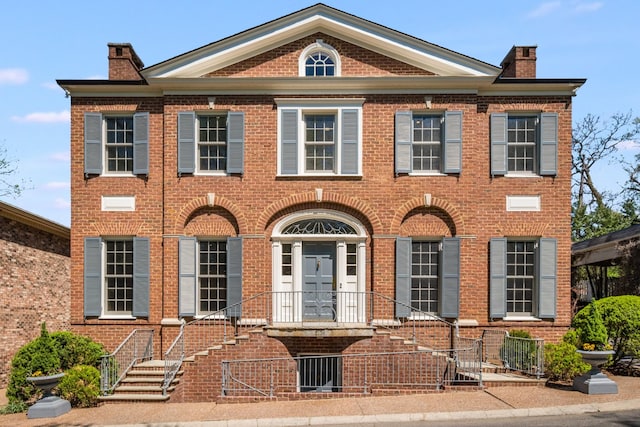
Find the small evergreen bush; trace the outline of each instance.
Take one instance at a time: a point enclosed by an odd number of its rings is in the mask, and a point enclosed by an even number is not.
[[[572,325],[576,330],[580,341],[581,349],[591,351],[595,350],[599,351],[607,349],[608,344],[608,334],[597,304],[593,301],[577,313],[573,320]]]
[[[60,331],[51,333],[52,338],[56,344],[57,350],[60,358],[61,368],[65,371],[77,365],[87,365],[99,368],[101,361],[101,356],[106,353],[104,347],[100,344],[93,341],[89,338],[66,331]]]
[[[574,378],[585,373],[590,370],[590,365],[582,361],[581,355],[577,351],[576,346],[570,342],[563,340],[558,344],[546,344],[544,348],[545,374],[551,381],[570,381]]]
[[[92,407],[97,405],[100,392],[100,372],[95,367],[86,365],[77,365],[68,370],[59,385],[60,394],[62,398],[66,399],[75,407]]]
[[[615,353],[613,357],[614,364],[619,362],[625,356],[632,356],[632,358],[640,358],[640,296],[632,295],[624,295],[605,298],[596,301]]]
[[[28,402],[35,402],[41,395],[39,389],[26,379],[27,377],[49,375],[61,372],[60,360],[55,343],[46,329],[45,322],[41,326],[41,332],[40,336],[18,350],[11,363],[12,368],[6,393],[9,403]]]

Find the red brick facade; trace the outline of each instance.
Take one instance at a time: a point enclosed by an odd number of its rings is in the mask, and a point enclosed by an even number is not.
[[[11,360],[19,348],[39,335],[42,322],[46,322],[48,331],[68,330],[70,321],[70,274],[69,229],[30,214],[12,206],[0,202],[0,325],[3,331],[0,338],[0,389],[8,384]]]
[[[456,237],[460,239],[459,309],[457,318],[448,319],[461,322],[461,336],[478,337],[484,328],[529,329],[534,336],[556,341],[570,325],[570,257],[571,107],[573,92],[583,82],[571,80],[543,81],[513,86],[491,82],[501,74],[496,67],[470,89],[468,80],[455,80],[446,87],[423,89],[425,78],[439,79],[439,73],[363,47],[336,34],[319,31],[233,63],[201,73],[192,83],[198,87],[162,86],[163,64],[141,71],[142,78],[158,76],[148,84],[123,86],[107,80],[98,89],[74,80],[60,83],[71,91],[71,163],[72,209],[71,328],[114,348],[135,328],[154,328],[156,356],[165,352],[178,332],[179,306],[179,240],[180,236],[242,237],[242,299],[273,290],[272,236],[279,223],[293,213],[318,209],[345,214],[359,222],[365,230],[364,291],[395,298],[396,237]],[[354,176],[285,176],[279,172],[279,98],[306,100],[332,99],[361,101],[361,171]],[[490,318],[490,240],[513,236],[530,239],[548,238],[557,241],[555,317],[513,321]],[[84,314],[84,241],[85,237],[133,236],[150,238],[149,315],[133,319],[108,319]],[[557,113],[557,173],[553,176],[510,177],[491,175],[491,113]],[[461,173],[422,175],[394,173],[396,118],[397,111],[425,111],[429,112],[462,111]],[[210,112],[215,111],[244,113],[244,173],[215,175],[178,174],[178,112]],[[112,113],[149,113],[148,174],[119,177],[84,174],[85,142],[84,114],[89,112]],[[337,51],[341,62],[341,74],[333,79],[353,79],[350,89],[328,83],[327,89],[319,92],[312,83],[297,89],[270,86],[273,81],[298,78],[299,60],[305,49],[319,39]],[[301,352],[325,352],[336,351],[336,342],[330,340],[307,342],[262,337],[271,343],[266,347],[250,345],[249,355],[274,347],[273,355],[294,355]],[[101,196],[135,196],[135,210],[118,212],[101,210]],[[540,211],[506,211],[507,196],[539,196]],[[343,347],[343,351],[386,351],[379,339],[366,339]],[[530,63],[522,74],[507,67],[502,76],[535,78],[535,48],[529,48]],[[110,80],[132,79],[133,74],[110,59]],[[194,389],[182,384],[174,399],[197,400]],[[228,79],[231,89],[211,89],[201,85],[209,78],[214,86],[222,79]],[[217,362],[208,359],[206,372],[218,372]],[[211,380],[193,377],[191,386]],[[247,83],[250,89],[237,89],[239,80]],[[123,56],[137,58],[134,52],[125,50]],[[184,377],[196,366],[191,364]]]

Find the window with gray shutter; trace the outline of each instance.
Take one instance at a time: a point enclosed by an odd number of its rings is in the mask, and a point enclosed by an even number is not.
[[[490,246],[489,250],[490,254],[490,319],[505,318],[507,313],[506,304],[506,292],[507,282],[506,278],[507,274],[506,264],[507,239],[503,238],[494,238],[490,240]]]
[[[411,246],[412,238],[396,238],[396,296],[396,318],[403,318],[409,317],[411,313]]]
[[[284,175],[294,175],[298,173],[298,110],[290,109],[283,109],[281,113],[281,173]]]
[[[341,160],[342,168],[342,174],[358,174],[358,110],[342,110],[342,156]]]
[[[245,134],[244,127],[244,112],[230,112],[228,115],[228,150],[227,173],[243,173],[244,149]]]
[[[507,114],[501,113],[492,113],[490,119],[491,149],[491,176],[507,174]]]
[[[442,242],[441,263],[441,269],[440,278],[441,282],[440,291],[440,317],[457,318],[459,314],[459,299],[460,277],[460,238],[444,238]]]
[[[149,317],[150,268],[150,238],[134,238],[133,241],[133,302],[132,315],[138,317]]]
[[[136,113],[133,117],[133,174],[149,174],[149,113]]]
[[[538,309],[537,318],[554,319],[556,316],[556,299],[557,277],[557,240],[550,238],[543,238],[539,240],[538,257]]]
[[[557,175],[558,123],[558,113],[542,113],[540,119],[541,134],[540,143],[540,175],[544,175],[553,176]]]
[[[444,164],[443,173],[460,173],[462,168],[462,111],[447,111],[445,114],[445,125],[444,150]]]
[[[179,243],[179,316],[195,316],[196,314],[197,270],[197,239],[193,237],[180,237]]]
[[[242,238],[237,237],[227,239],[227,292],[228,304],[227,315],[233,317],[240,317],[242,313],[242,308],[241,304],[242,298]]]
[[[412,172],[412,114],[410,111],[397,111],[395,114],[395,174]]]
[[[92,174],[102,174],[102,114],[98,113],[84,113],[84,170],[85,176]]]
[[[101,300],[102,278],[102,241],[100,238],[88,237],[84,239],[84,317],[101,316]]]
[[[186,173],[191,174],[195,172],[195,113],[191,112],[180,112],[178,115],[178,174]]]

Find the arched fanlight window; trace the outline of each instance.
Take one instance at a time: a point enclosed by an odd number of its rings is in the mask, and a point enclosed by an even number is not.
[[[340,57],[336,49],[319,39],[307,46],[301,53],[299,60],[299,75],[309,77],[325,77],[340,76],[340,70],[341,66]]]
[[[331,56],[324,52],[316,52],[308,56],[305,63],[305,76],[335,76],[335,65],[334,61]]]
[[[299,234],[310,235],[314,234],[337,235],[342,235],[357,234],[357,231],[350,225],[338,220],[330,219],[305,219],[293,223],[285,227],[282,232],[283,235],[294,235]]]

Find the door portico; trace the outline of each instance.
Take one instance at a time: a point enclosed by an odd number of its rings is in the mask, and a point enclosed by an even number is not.
[[[366,233],[363,226],[352,217],[336,211],[325,210],[301,211],[286,217],[275,226],[272,238],[273,298],[274,323],[320,322],[363,323],[365,310],[365,279]]]

